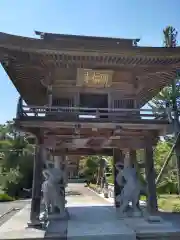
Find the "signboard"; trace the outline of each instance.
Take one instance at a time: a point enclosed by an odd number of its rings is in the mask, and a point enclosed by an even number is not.
[[[105,70],[101,70],[83,69],[78,69],[77,74],[77,85],[79,86],[96,87],[110,87],[112,82],[112,79],[113,71]]]

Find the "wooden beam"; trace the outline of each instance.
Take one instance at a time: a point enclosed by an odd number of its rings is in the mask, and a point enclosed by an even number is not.
[[[113,154],[113,150],[109,148],[105,149],[96,149],[86,148],[83,148],[79,149],[66,149],[56,150],[52,151],[52,155],[53,155],[57,156],[62,154],[62,153],[66,155],[72,155],[76,156],[76,155],[80,156],[87,155],[97,155],[108,156],[112,156]]]
[[[136,150],[130,149],[129,152],[130,161],[130,165],[133,166],[134,165],[135,167],[137,158],[136,154]]]
[[[143,129],[148,131],[155,130],[161,130],[165,128],[167,126],[168,128],[168,120],[164,121],[156,120],[149,120],[141,119],[136,123],[134,123],[129,120],[129,122],[125,122],[121,121],[117,122],[106,122],[102,118],[102,122],[91,122],[89,119],[89,122],[80,122],[82,121],[77,122],[73,122],[67,121],[63,122],[51,119],[52,120],[48,120],[45,118],[38,118],[40,119],[28,117],[27,118],[21,119],[12,119],[15,121],[15,125],[19,127],[20,129],[20,127],[26,131],[32,132],[39,128],[49,129],[56,130],[63,128],[65,129],[69,128],[74,128],[75,124],[79,124],[81,128],[85,129],[94,128],[103,129],[105,129],[103,128],[115,130],[117,126],[120,126],[127,129],[131,129],[136,130],[134,129],[141,130]]]

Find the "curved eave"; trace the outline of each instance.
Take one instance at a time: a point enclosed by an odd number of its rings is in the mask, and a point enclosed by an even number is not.
[[[54,41],[48,41],[41,39],[32,38],[13,35],[8,34],[0,32],[0,47],[2,48],[6,48],[14,50],[18,50],[32,52],[34,51],[39,53],[44,52],[49,52],[54,53],[52,52],[61,53],[66,53],[73,54],[73,52],[79,52],[93,54],[93,53],[96,55],[100,53],[105,54],[122,55],[130,56],[134,55],[139,56],[146,56],[167,57],[180,56],[180,47],[175,48],[153,47],[133,47],[135,46],[125,48],[124,45],[122,48],[120,44],[108,49],[109,48],[97,49],[100,47],[95,45],[93,47],[89,48],[85,46],[86,44],[84,43],[80,46],[75,48],[72,43],[69,45],[64,42]]]
[[[3,63],[1,63],[2,66],[8,75],[10,79],[19,93],[27,104],[34,105],[35,105],[38,103],[39,105],[43,105],[46,104],[46,95],[47,91],[46,89],[41,83],[38,78],[38,76],[34,71],[34,75],[27,74],[26,72],[26,68],[25,68],[21,71],[19,71],[14,63],[13,62],[9,65],[7,65]]]
[[[164,87],[169,85],[176,77],[177,73],[176,74],[177,69],[180,69],[180,64],[177,64],[176,68],[166,69],[165,71],[159,72],[155,74],[150,74],[146,76],[143,77],[143,81],[144,83],[137,95],[137,101],[139,105],[139,106],[143,106],[145,104],[149,101],[161,91]],[[152,87],[155,86],[157,87]]]

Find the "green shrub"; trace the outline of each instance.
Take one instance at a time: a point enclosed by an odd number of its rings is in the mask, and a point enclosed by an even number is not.
[[[0,202],[4,202],[16,200],[14,198],[5,193],[1,193],[0,196]]]
[[[19,165],[15,167],[9,168],[4,168],[0,175],[0,183],[2,190],[10,196],[17,198],[24,198],[25,193],[23,189],[25,189],[23,188],[29,189],[32,187],[33,171],[33,159],[31,155],[27,156],[24,156],[18,157]],[[13,163],[13,158],[12,161]]]
[[[165,181],[160,183],[157,187],[157,193],[160,194],[176,194],[177,192],[177,183],[173,181],[166,181],[168,180]]]
[[[174,204],[172,210],[172,212],[180,212],[180,204]]]
[[[108,183],[113,184],[114,182],[114,176],[112,175],[108,176],[107,179]]]
[[[167,203],[166,199],[162,199],[159,197],[158,201],[158,205],[160,209],[164,209],[166,205],[166,201]]]

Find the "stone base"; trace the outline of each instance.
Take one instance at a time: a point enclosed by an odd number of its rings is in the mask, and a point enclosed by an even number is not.
[[[49,221],[47,226],[46,237],[52,238],[53,237],[58,237],[59,239],[63,238],[67,239],[66,236],[67,236],[67,232],[68,224],[69,214],[66,208],[65,210],[65,214],[63,216],[59,214],[54,214],[50,216],[49,217]]]
[[[68,226],[67,239],[76,240],[120,240],[118,239],[125,240],[136,240],[136,233],[132,230],[127,227],[121,220],[113,221],[107,221],[96,223],[98,222],[92,223],[82,222],[72,221],[74,220],[68,222]]]
[[[48,238],[54,237],[58,237],[59,239],[63,238],[62,239],[66,237],[67,235],[68,222],[69,218],[69,214],[67,209],[65,209],[65,214],[63,215],[57,214],[53,214],[49,216],[49,221],[47,226],[46,237],[50,237]],[[61,235],[61,238],[60,237]]]
[[[126,212],[122,213],[120,210],[120,208],[116,208],[116,213],[117,217],[121,219],[128,218],[140,218],[140,217],[142,218],[146,216],[143,210],[142,209],[136,210],[138,211],[133,211],[132,207],[130,205],[126,210]]]
[[[31,221],[27,222],[27,226],[30,228],[36,228],[40,227],[41,228],[43,224],[41,224],[43,223],[38,220],[35,221]]]
[[[180,229],[175,227],[172,223],[165,221],[161,218],[157,216],[151,216],[146,219],[144,218],[140,218],[137,220],[136,220],[133,218],[127,218],[123,220],[126,225],[135,232],[136,232],[136,237],[139,239],[148,239],[146,240],[155,239],[159,240],[174,239],[180,239]]]

